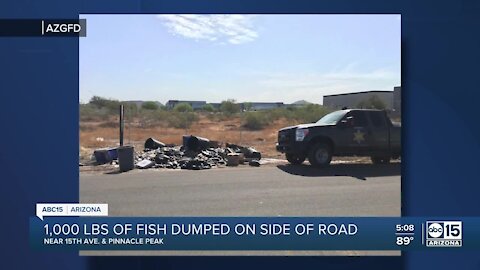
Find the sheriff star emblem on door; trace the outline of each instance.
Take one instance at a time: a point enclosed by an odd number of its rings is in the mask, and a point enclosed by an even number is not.
[[[358,129],[353,133],[354,137],[353,140],[359,144],[365,141],[365,133]]]

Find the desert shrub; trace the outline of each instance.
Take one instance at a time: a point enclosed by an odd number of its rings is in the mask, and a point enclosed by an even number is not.
[[[142,110],[138,108],[136,104],[130,103],[124,103],[124,114],[126,118],[130,118],[139,116],[141,114]]]
[[[98,117],[98,115],[97,108],[94,107],[89,104],[80,104],[79,109],[80,122],[81,121],[92,121],[97,119]]]
[[[98,108],[97,106],[90,104],[80,104],[79,107],[79,117],[81,122],[84,121],[96,121],[103,120],[107,118],[112,115],[112,112],[107,108]]]
[[[141,128],[149,128],[159,126],[164,126],[176,128],[189,128],[194,122],[198,120],[197,113],[193,112],[184,112],[170,111],[158,110],[156,111],[143,111],[138,119]]]
[[[190,104],[186,103],[180,103],[176,105],[173,110],[176,112],[192,112],[193,110],[192,106]]]
[[[274,108],[276,109],[258,111],[256,117],[249,116],[250,120],[253,124],[255,121],[263,123],[263,125],[267,125],[280,119],[284,119],[288,120],[292,123],[306,123],[315,122],[325,115],[331,111],[321,105],[314,104],[310,104],[302,107],[292,107]],[[247,112],[246,115],[252,115]],[[253,119],[255,117],[258,119]],[[247,116],[244,118],[247,119]]]
[[[290,111],[287,110],[287,108],[277,108],[266,111],[265,112],[266,116],[270,122],[276,121],[277,120],[283,118],[289,119],[292,118]]]
[[[234,99],[229,99],[225,101],[222,101],[220,107],[220,111],[225,114],[230,115],[240,112],[241,108],[239,104],[238,105]]]
[[[189,128],[197,119],[197,117],[195,113],[191,112],[170,112],[166,120],[169,126],[176,128]]]
[[[148,128],[163,125],[161,124],[167,123],[167,120],[171,112],[170,111],[156,110],[142,110],[141,112],[136,119],[139,121],[141,127],[144,128]]]
[[[147,102],[143,102],[141,107],[143,108],[141,109],[150,110],[158,110],[159,108],[158,104],[156,102],[152,101],[145,101]]]
[[[262,129],[266,126],[271,122],[268,118],[268,115],[263,112],[246,112],[244,116],[244,121],[243,126],[248,129],[253,130],[258,130]]]
[[[237,115],[233,115],[221,113],[222,112],[216,112],[218,113],[213,113],[208,115],[207,117],[211,120],[216,121],[226,121],[235,119],[240,117],[242,116]]]
[[[120,103],[120,101],[112,99],[109,99],[97,96],[93,96],[88,103],[98,108],[99,109],[105,109],[109,111],[110,113],[117,112],[118,112]]]
[[[306,123],[310,123],[318,121],[319,119],[331,111],[321,105],[315,104],[308,104],[308,105],[301,107],[291,111],[291,117],[289,118],[296,120]]]
[[[215,109],[211,104],[207,104],[203,106],[202,107],[202,111],[210,112],[214,112],[215,110]]]

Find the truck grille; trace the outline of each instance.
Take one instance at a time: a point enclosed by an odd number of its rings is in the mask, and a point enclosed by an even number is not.
[[[282,131],[278,133],[278,142],[280,143],[285,142],[289,142],[291,140],[291,136],[290,132],[286,131]]]

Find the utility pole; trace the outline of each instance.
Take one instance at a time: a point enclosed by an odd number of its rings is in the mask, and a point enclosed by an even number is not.
[[[119,108],[119,132],[120,146],[123,146],[124,138],[124,106],[122,103]]]

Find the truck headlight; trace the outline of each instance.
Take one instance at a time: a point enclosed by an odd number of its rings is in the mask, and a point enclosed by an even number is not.
[[[298,141],[303,141],[305,137],[306,137],[309,132],[309,130],[307,129],[296,129],[295,136],[295,140]]]

